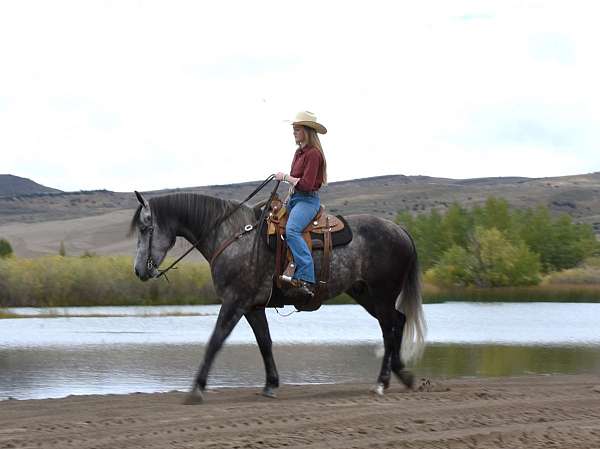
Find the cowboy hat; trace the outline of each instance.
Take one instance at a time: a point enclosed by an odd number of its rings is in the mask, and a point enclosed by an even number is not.
[[[318,124],[316,116],[314,113],[307,111],[304,111],[297,113],[295,119],[291,121],[293,125],[301,125],[312,128],[318,133],[323,134],[327,133],[326,127],[319,123]]]

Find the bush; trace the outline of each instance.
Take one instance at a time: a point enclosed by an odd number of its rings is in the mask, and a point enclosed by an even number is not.
[[[452,286],[467,286],[474,285],[480,287],[520,286],[538,284],[540,280],[540,263],[538,255],[531,252],[523,242],[519,241],[512,243],[496,228],[486,229],[478,225],[467,249],[455,245],[445,252],[438,263],[430,271],[428,278],[441,285]]]
[[[428,214],[413,216],[407,212],[398,213],[396,222],[404,226],[411,234],[415,241],[423,269],[427,270],[439,264],[446,265],[460,255],[455,248],[448,255],[447,252],[455,245],[469,252],[473,249],[470,245],[473,241],[477,228],[488,230],[495,229],[501,233],[505,241],[511,244],[514,250],[520,253],[519,260],[524,260],[531,256],[526,251],[539,255],[540,270],[544,273],[576,267],[585,259],[600,252],[600,245],[590,225],[574,223],[571,217],[565,214],[553,218],[547,206],[539,206],[535,209],[517,210],[510,210],[506,200],[490,197],[483,206],[468,210],[457,204],[452,204],[444,215],[434,209]],[[443,278],[448,275],[438,267],[438,274]],[[530,282],[524,278],[521,282]]]
[[[474,255],[470,254],[467,250],[460,246],[454,245],[442,255],[441,259],[435,266],[426,273],[426,279],[440,285],[449,286],[464,286],[473,285],[475,281],[474,275],[477,262]]]
[[[12,247],[8,241],[4,239],[0,239],[0,258],[5,258],[9,257],[13,255],[13,251]]]

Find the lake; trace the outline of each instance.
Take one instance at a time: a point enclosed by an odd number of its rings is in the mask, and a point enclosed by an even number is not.
[[[13,313],[28,314],[33,318],[0,320],[0,399],[61,397],[73,394],[151,392],[187,389],[200,362],[219,310],[219,306],[169,306],[165,307],[103,307],[51,309],[52,314],[78,315],[46,319],[47,309],[10,309]],[[451,303],[424,305],[428,328],[428,347],[422,360],[412,368],[417,376],[453,377],[462,376],[501,376],[525,374],[580,373],[600,373],[600,304],[546,303]],[[311,383],[374,382],[378,372],[382,348],[379,326],[359,305],[330,305],[311,313],[295,313],[285,318],[272,309],[267,311],[274,343],[274,352],[282,383]],[[216,387],[263,385],[264,380],[263,364],[250,327],[243,320],[235,329],[218,357],[209,379],[209,386]],[[282,309],[281,314],[288,314],[292,309]]]

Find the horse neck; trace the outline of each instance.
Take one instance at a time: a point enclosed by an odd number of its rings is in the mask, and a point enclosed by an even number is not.
[[[197,248],[207,260],[211,258],[215,250],[228,238],[240,231],[244,224],[250,224],[248,220],[241,225],[240,219],[246,218],[248,208],[242,207],[234,213],[232,217],[228,218],[221,223],[217,223],[237,205],[230,201],[202,195],[197,195],[193,210],[183,210],[178,214],[174,214],[173,218],[177,221],[175,225],[176,235],[183,237],[192,244],[198,242]]]

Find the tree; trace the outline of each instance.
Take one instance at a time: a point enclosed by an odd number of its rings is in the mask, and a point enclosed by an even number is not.
[[[59,255],[63,257],[66,256],[66,252],[65,248],[64,241],[61,240],[59,248]]]
[[[409,212],[398,214],[397,221],[405,226],[414,238],[424,270],[430,269],[440,263],[444,254],[455,244],[470,252],[473,248],[475,231],[478,227],[485,230],[496,229],[511,246],[513,250],[521,253],[521,257],[527,258],[525,251],[539,255],[540,266],[543,273],[575,267],[585,259],[595,254],[600,254],[600,245],[590,225],[574,223],[569,215],[564,214],[555,218],[551,214],[548,207],[541,205],[533,209],[511,210],[506,200],[499,198],[489,197],[483,206],[468,210],[455,203],[450,206],[444,216],[434,209],[428,214],[421,214],[413,217]],[[458,251],[454,249],[452,255],[458,257]],[[444,259],[443,264],[449,261]]]
[[[396,221],[407,229],[414,240],[418,251],[420,263],[424,270],[433,266],[439,259],[444,252],[451,246],[451,242],[443,226],[443,218],[437,210],[433,209],[429,214],[421,214],[414,218],[407,212],[399,214]]]
[[[463,208],[457,203],[453,203],[447,211],[443,219],[443,227],[449,241],[453,244],[465,248],[473,228],[473,218],[467,209]]]
[[[5,239],[0,239],[0,258],[5,258],[9,257],[13,255],[13,251],[12,247],[9,242]]]
[[[562,214],[557,219],[552,218],[547,207],[539,206],[535,209],[518,213],[518,232],[521,238],[531,250],[539,254],[542,265],[542,271],[547,272],[571,268],[576,266],[586,258],[594,254],[598,250],[599,244],[590,225],[582,224],[576,224],[568,214]]]
[[[512,227],[513,222],[508,202],[504,199],[491,196],[487,199],[483,208],[475,208],[473,212],[473,222],[474,226],[481,226],[487,229],[495,228],[508,235]]]
[[[538,255],[530,251],[522,241],[511,243],[502,232],[495,228],[487,229],[477,227],[472,241],[469,248],[477,261],[476,270],[474,274],[475,284],[481,287],[531,285],[539,283],[540,279],[540,263]]]
[[[589,226],[582,225],[573,223],[570,216],[563,214],[553,223],[552,229],[553,233],[552,237],[555,243],[555,246],[560,248],[551,261],[553,268],[560,270],[574,267],[586,258],[592,255],[597,242],[592,230]]]
[[[442,285],[451,286],[464,286],[473,285],[475,282],[474,274],[477,261],[473,255],[468,252],[465,248],[457,245],[452,245],[442,256],[439,261],[427,274],[435,282]]]
[[[486,229],[479,225],[475,230],[472,238],[466,248],[455,245],[445,252],[438,262],[428,274],[435,281],[443,285],[465,286],[474,285],[481,287],[532,285],[539,283],[540,279],[540,263],[538,255],[530,251],[522,241],[512,242],[501,232],[497,228]]]

